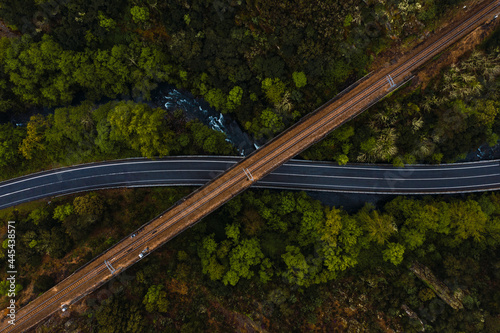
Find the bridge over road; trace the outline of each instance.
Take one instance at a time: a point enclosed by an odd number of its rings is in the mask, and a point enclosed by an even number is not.
[[[144,250],[152,251],[196,223],[202,218],[307,148],[350,119],[358,115],[406,80],[414,70],[480,25],[490,20],[497,14],[500,2],[496,0],[492,2],[485,2],[461,21],[438,34],[393,64],[379,70],[344,95],[327,103],[262,147],[180,201],[157,218],[144,225],[141,232],[135,237],[127,237],[48,291],[18,311],[15,326],[9,324],[6,317],[0,323],[0,332],[23,332],[49,315],[60,310],[62,305],[70,305],[94,290],[117,274],[139,261]]]

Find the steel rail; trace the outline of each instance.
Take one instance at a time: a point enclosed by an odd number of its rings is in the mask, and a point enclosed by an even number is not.
[[[228,180],[222,182],[222,184],[217,184],[222,178],[222,176],[217,177],[211,182],[204,189],[216,186],[213,190],[201,200],[191,204],[187,203],[186,209],[179,212],[174,212],[178,207],[176,204],[171,210],[175,214],[165,221],[158,219],[151,221],[161,223],[147,233],[142,235],[139,239],[135,240],[129,245],[119,243],[105,252],[105,253],[98,258],[104,258],[106,254],[112,250],[117,253],[108,262],[114,261],[117,262],[129,254],[129,252],[123,254],[124,247],[132,247],[134,244],[141,245],[146,243],[159,236],[152,236],[156,233],[160,234],[175,227],[178,222],[182,221],[188,216],[198,211],[198,215],[204,216],[209,213],[199,213],[199,208],[211,203],[212,200],[223,194],[227,193],[228,198],[224,198],[217,204],[211,204],[217,207],[221,204],[240,192],[248,186],[243,186],[243,189],[233,189],[234,186],[245,180],[244,173],[238,172],[231,176],[235,171],[234,167],[246,164],[247,158],[224,173],[224,177],[230,176]],[[323,130],[332,124],[321,124],[318,128],[312,127],[319,122],[325,120],[332,121],[347,113],[348,109],[362,102],[378,91],[382,86],[378,83],[382,80],[380,79],[373,84],[371,84],[361,92],[341,105],[347,109],[333,116],[335,117],[330,117],[338,108],[331,111],[325,116],[320,116],[320,119],[313,122],[313,125],[306,125],[305,129],[299,130],[298,134],[294,134],[292,138],[281,144],[276,148],[271,148],[271,152],[266,153],[256,161],[251,163],[247,170],[253,174],[255,170],[250,170],[250,166],[258,171],[271,162],[267,161],[271,157],[285,154],[290,149],[286,147],[299,144],[304,142],[300,139],[312,131],[312,129],[319,129]],[[419,61],[422,61],[436,50],[441,48],[456,37],[482,19],[500,5],[495,1],[476,11],[473,16],[463,22],[474,21],[443,43],[441,40],[443,36],[430,45],[438,45],[435,49],[429,52],[421,51],[416,55],[423,55],[418,61],[412,63],[413,57],[407,60],[401,65],[396,66],[390,73],[398,72],[400,73],[393,76],[397,79],[401,75],[409,68],[413,66],[418,66]],[[90,282],[91,278],[104,272],[107,268],[102,268],[103,264],[98,264],[96,273],[91,275],[87,274],[83,277],[52,296],[37,307],[38,309],[51,299],[73,286],[77,287],[85,283]],[[34,313],[31,311],[17,319],[34,317],[39,313],[57,302],[53,301]],[[361,98],[358,102],[350,104],[351,101],[367,92],[368,90],[372,91],[366,96]],[[475,21],[471,19],[493,4],[495,5],[488,11],[480,15]],[[264,152],[270,145],[266,145],[250,155],[250,157],[255,154]],[[304,120],[291,127],[296,130],[305,123]],[[185,200],[191,200],[193,196],[201,191],[199,190],[188,196]],[[66,295],[75,289],[73,288],[56,299],[60,300]],[[181,226],[181,231],[194,225],[195,222],[186,226]],[[446,33],[445,36],[464,24],[462,23]],[[272,170],[278,166],[275,164],[265,170],[266,171]],[[278,138],[282,138],[290,132],[290,130],[281,134]],[[311,116],[316,116],[319,111],[324,109],[320,108]],[[122,271],[124,268],[117,266],[117,271]],[[109,275],[105,273],[104,280],[109,279]],[[160,244],[156,246],[157,248],[169,239],[166,239]],[[333,100],[331,103],[327,103],[326,108],[335,102]],[[166,223],[175,220],[171,225]],[[321,133],[320,138],[327,134]],[[383,70],[377,74],[381,75],[384,71]],[[360,113],[355,112],[351,117]],[[221,193],[219,189],[226,189]],[[137,246],[135,252],[141,248]],[[99,285],[106,281],[101,280]],[[277,142],[275,139],[271,142]],[[287,159],[285,156],[282,160]],[[179,233],[178,231],[173,237]],[[96,286],[95,282],[92,286]],[[408,68],[402,69],[406,66]],[[411,64],[408,66],[405,64]]]

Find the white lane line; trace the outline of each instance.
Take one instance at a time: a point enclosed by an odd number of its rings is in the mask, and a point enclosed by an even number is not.
[[[52,176],[60,174],[79,171],[84,170],[102,168],[118,166],[135,165],[141,164],[162,163],[180,163],[178,162],[187,163],[204,163],[202,162],[211,163],[237,163],[230,161],[220,161],[214,160],[212,161],[208,160],[208,161],[196,159],[190,160],[166,160],[148,161],[150,160],[142,161],[135,161],[123,163],[115,163],[99,165],[95,165],[82,167],[70,167],[62,169],[58,169],[59,171],[52,172],[47,174],[40,175],[27,178],[5,184],[0,183],[0,187],[2,187],[14,184],[25,182],[31,180],[49,176]],[[162,171],[168,171],[167,169]],[[27,177],[26,175],[21,177]],[[41,171],[44,172],[49,172],[47,171]]]
[[[449,192],[448,189],[454,189],[480,187],[477,185],[461,185],[457,186],[435,187],[425,187],[419,188],[415,187],[409,188],[411,187],[397,188],[385,187],[378,190],[378,188],[365,186],[360,186],[338,185],[318,184],[314,184],[315,187],[335,188],[364,189],[372,189],[374,194],[384,189],[401,191],[402,190],[413,190],[420,191],[437,190],[441,190],[441,192]],[[258,181],[257,186],[261,183],[266,183],[269,185],[278,185],[280,184],[284,186],[291,186],[290,183],[282,182],[262,182]],[[483,184],[479,186],[493,186],[500,185],[500,182],[498,183]],[[307,188],[303,190],[308,190]],[[411,192],[407,194],[412,194]]]
[[[158,180],[148,180],[149,183],[154,181],[162,183],[160,185],[144,184],[139,187],[169,186],[190,186],[203,185],[208,179],[175,179],[176,183],[172,184],[166,183],[164,179],[160,179]],[[95,185],[91,185],[87,186],[77,187],[67,190],[67,189],[53,192],[50,194],[33,195],[29,201],[34,200],[40,199],[49,196],[57,196],[60,194],[71,194],[88,190],[100,190],[100,188],[96,188]],[[142,180],[136,181],[119,182],[111,183],[106,183],[102,189],[107,189],[114,186],[121,187],[128,187],[128,184],[139,183],[146,182]],[[7,207],[12,206],[18,203],[23,203],[30,198],[25,198],[18,200],[9,203]],[[189,183],[194,181],[202,183]],[[136,185],[130,185],[130,187],[137,187]],[[177,183],[177,181],[182,182],[186,183]]]
[[[323,168],[343,170],[371,170],[376,171],[414,172],[437,171],[461,170],[477,168],[486,168],[499,166],[499,160],[460,163],[456,166],[453,164],[446,164],[439,167],[428,167],[424,165],[419,165],[415,167],[396,168],[392,167],[379,167],[376,165],[358,166],[351,165],[347,166],[329,165],[324,162],[317,162],[322,164],[315,164],[316,161],[306,162],[300,162],[292,159],[291,163],[285,163],[282,167],[296,167],[319,168]],[[27,176],[21,176],[27,178],[15,181],[4,181],[4,184],[0,183],[0,188],[45,177],[50,177],[60,175],[65,173],[78,172],[84,170],[105,168],[119,166],[132,166],[136,165],[157,163],[161,164],[168,163],[211,163],[234,164],[238,163],[241,158],[234,157],[235,161],[227,160],[223,161],[215,160],[196,159],[168,160],[160,160],[152,161],[148,160],[112,163],[108,164],[84,166],[80,167],[67,167],[54,172],[44,171],[42,172],[50,172],[44,174],[31,177]],[[165,172],[172,170],[162,170]],[[466,165],[469,163],[475,165]]]
[[[64,189],[44,194],[37,194],[32,197],[28,197],[8,203],[8,207],[16,204],[50,196],[75,193],[91,189],[99,190],[115,186],[124,187],[145,187],[168,186],[191,186],[200,185],[210,180],[206,178],[172,179],[163,179],[136,180],[124,181],[109,183],[84,186],[68,189]],[[476,178],[483,178],[493,176],[500,176],[500,174],[485,175],[457,178],[457,177],[434,179],[418,178],[420,179],[398,178],[341,177],[322,175],[315,175],[311,176],[300,174],[274,173],[272,174],[277,175],[296,177],[327,178],[337,178],[342,179],[347,178],[363,180],[387,180],[387,182],[398,181],[404,182],[415,181],[428,181],[451,180],[462,180]],[[306,184],[298,182],[284,182],[258,181],[257,186],[264,183],[269,184],[292,186],[301,186],[308,185],[310,190],[323,187],[340,188],[346,188],[373,189],[380,188],[380,190],[385,189],[384,184],[370,187],[360,186],[354,186],[330,184]],[[453,187],[452,186],[434,187],[432,188],[444,188],[477,187],[487,186],[492,184],[478,184],[474,185]],[[410,190],[415,188],[401,187],[402,191],[406,189]],[[85,178],[102,177],[100,176],[90,176]],[[48,186],[52,184],[42,185],[36,187]],[[22,192],[29,189],[24,189],[16,192]],[[144,183],[140,185],[133,185],[138,183]],[[14,192],[8,195],[16,193]]]
[[[425,178],[411,178],[413,177],[400,178],[390,177],[394,175],[390,175],[383,177],[365,177],[361,176],[357,177],[353,176],[347,176],[325,175],[317,175],[285,173],[273,173],[265,177],[272,175],[278,175],[294,177],[326,178],[348,179],[371,180],[377,180],[400,181],[429,181],[452,180],[464,180],[469,179],[489,177],[500,176],[500,173],[480,175],[475,175],[459,177],[447,177]],[[397,174],[393,176],[398,176]]]
[[[226,170],[208,170],[210,171],[202,170],[167,170],[169,171],[161,170],[148,170],[144,171],[132,171],[117,173],[99,174],[95,175],[76,178],[71,178],[66,180],[62,180],[55,182],[48,183],[30,187],[0,195],[0,198],[6,196],[27,191],[32,190],[43,187],[50,186],[67,182],[79,181],[87,179],[103,177],[108,177],[112,176],[132,174],[137,175],[145,173],[156,173],[179,172],[223,172]],[[126,179],[125,182],[129,182]]]
[[[290,167],[319,168],[324,168],[342,170],[353,170],[351,169],[377,172],[382,170],[403,173],[409,173],[419,171],[437,171],[448,172],[453,170],[457,170],[492,167],[499,166],[491,164],[479,166],[474,166],[458,167],[450,169],[448,168],[425,168],[421,169],[403,168],[380,168],[368,166],[366,167],[345,167],[324,165],[306,164],[294,164],[292,165],[283,165]],[[158,170],[130,171],[114,173],[100,174],[91,176],[68,179],[64,181],[71,181],[112,175],[129,174],[135,174],[159,172],[224,172],[225,170],[205,170],[195,169],[191,170],[187,169],[177,170],[167,170],[162,169]],[[383,179],[378,177],[365,177],[361,176],[357,177],[349,176],[337,176],[342,178],[365,179]],[[49,177],[54,175],[57,173],[53,173],[44,175],[22,180],[24,182],[43,177]],[[334,176],[307,174],[307,176],[323,177],[336,177]],[[466,177],[455,177],[454,179],[472,178],[476,176],[468,176]],[[76,169],[68,170],[64,172],[78,171],[83,170],[80,168]],[[0,185],[0,187],[4,187],[18,183],[18,182],[8,184]],[[210,163],[226,163],[228,162],[210,161]],[[55,184],[65,182],[63,181],[50,183]],[[189,162],[201,162],[197,160],[191,160]],[[41,186],[35,186],[27,189],[33,189]],[[143,163],[157,162],[155,161],[147,161]],[[186,162],[188,161],[175,161],[176,163],[181,162]],[[127,164],[113,164],[122,166]],[[139,164],[138,162],[134,162],[131,164]],[[271,174],[282,174],[275,172]],[[297,174],[297,176],[302,176],[302,174]],[[423,178],[427,180],[432,178]],[[440,178],[444,180],[449,178]],[[18,191],[10,193],[17,193]],[[1,197],[5,195],[0,195]]]
[[[271,175],[293,177],[307,177],[312,179],[317,178],[355,179],[362,180],[378,180],[397,181],[405,182],[412,181],[431,181],[454,180],[462,180],[478,178],[491,177],[500,176],[500,173],[481,175],[477,175],[458,177],[421,178],[396,178],[391,175],[383,177],[367,177],[361,176],[357,177],[353,176],[326,175],[304,174],[299,174],[275,172],[265,177],[267,177]],[[202,172],[222,172],[225,170],[170,170],[166,171],[162,170],[148,170],[144,171],[134,171],[117,173],[113,173],[74,178],[62,181],[39,185],[0,195],[0,198],[45,187],[72,181],[72,182],[101,177],[107,177],[130,174],[139,176],[141,174],[153,173]],[[90,185],[85,188],[114,185],[122,183],[147,182],[149,181],[154,182],[162,181],[166,182],[177,181],[188,181],[191,179],[164,179],[139,180],[139,181],[126,180],[119,182]],[[71,191],[79,189],[82,187],[78,188],[69,189]],[[195,181],[202,180],[199,178],[191,180]],[[44,196],[51,196],[49,193]],[[68,189],[62,190],[67,191]]]
[[[434,167],[422,165],[418,168],[408,167],[403,168],[389,167],[377,167],[376,165],[358,166],[347,166],[329,165],[325,165],[313,164],[317,161],[312,161],[311,164],[287,163],[282,166],[293,167],[322,168],[326,168],[347,170],[351,170],[380,171],[408,172],[433,171],[442,171],[446,172],[454,170],[461,170],[478,168],[500,167],[499,161],[485,161],[483,162],[489,164],[479,166],[475,165],[459,167],[453,167],[453,164],[446,164],[441,167]],[[319,161],[316,163],[325,163]]]

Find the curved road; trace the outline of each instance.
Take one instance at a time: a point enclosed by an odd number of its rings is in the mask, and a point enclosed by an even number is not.
[[[414,194],[459,193],[500,189],[500,160],[439,165],[441,166],[418,165],[396,168],[386,165],[352,164],[340,167],[335,163],[292,160],[261,180],[255,183],[253,187],[318,191],[345,192],[380,194]],[[0,183],[0,209],[42,198],[85,191],[121,187],[182,186],[201,186],[243,159],[239,157],[207,156],[186,156],[165,158],[156,160],[142,159],[130,159],[88,164],[38,173]]]
[[[393,64],[383,67],[343,96],[330,101],[260,148],[174,205],[159,216],[142,226],[136,235],[125,238],[95,258],[79,270],[19,310],[16,315],[16,322],[14,327],[4,317],[0,322],[0,332],[23,332],[48,316],[64,307],[72,304],[142,259],[144,255],[153,251],[197,222],[249,187],[256,181],[260,180],[296,155],[324,137],[333,130],[362,112],[402,84],[411,77],[413,71],[478,26],[492,19],[499,12],[500,2],[496,0],[491,2],[484,2],[462,19],[428,40]]]

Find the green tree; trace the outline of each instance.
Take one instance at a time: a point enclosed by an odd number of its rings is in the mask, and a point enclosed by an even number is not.
[[[338,273],[355,266],[358,262],[358,257],[361,246],[360,237],[363,233],[356,220],[346,215],[338,209],[333,208],[326,211],[326,219],[324,224],[319,226],[319,232],[322,236],[320,246],[318,250],[324,259],[323,265],[328,269],[315,277],[315,283],[323,283],[336,276]]]
[[[226,137],[224,133],[212,130],[210,128],[199,122],[191,122],[188,126],[194,138],[194,142],[198,147],[202,148],[204,152],[212,154],[226,154],[230,153],[233,149],[232,145],[226,141]]]
[[[283,192],[283,191],[279,193],[278,198],[277,209],[277,213],[280,215],[285,215],[291,213],[295,211],[296,203],[293,193],[289,192]]]
[[[420,291],[418,295],[421,301],[425,302],[431,300],[436,297],[435,293],[434,292],[431,288],[427,288],[420,290]]]
[[[232,224],[228,224],[225,229],[227,237],[233,239],[234,243],[238,243],[238,239],[240,234],[240,227],[238,224],[234,223]]]
[[[75,213],[79,215],[89,215],[93,216],[98,217],[102,215],[104,211],[104,204],[103,200],[100,195],[94,193],[90,193],[83,196],[76,197],[73,201],[73,205]]]
[[[9,78],[9,76],[4,68],[4,64],[6,63],[11,46],[12,47],[10,38],[0,38],[0,112],[6,112],[10,110],[15,108],[16,104],[13,99],[14,95],[10,88],[11,84]]]
[[[208,274],[211,280],[221,280],[226,270],[225,266],[219,263],[217,259],[217,251],[218,245],[214,238],[214,234],[212,234],[203,238],[201,247],[198,248],[198,254],[201,259],[202,267],[202,271],[204,274]]]
[[[47,120],[41,115],[37,114],[32,116],[27,126],[27,134],[20,145],[19,150],[23,156],[27,159],[32,159],[34,156],[34,152],[36,151],[40,152],[45,150],[46,148],[44,140],[45,138],[45,132],[49,124]]]
[[[274,274],[273,270],[273,266],[271,261],[269,258],[265,258],[261,263],[259,273],[260,279],[264,284],[270,281]]]
[[[356,216],[360,224],[367,233],[368,241],[373,241],[380,245],[384,244],[388,240],[391,235],[397,231],[397,228],[395,224],[392,216],[387,214],[381,214],[376,210],[373,209],[373,206],[367,204]]]
[[[110,298],[110,300],[102,303],[95,313],[95,318],[97,322],[99,332],[106,333],[129,332],[142,332],[147,329],[146,326],[147,321],[143,317],[144,309],[143,305],[139,306],[136,302],[131,302],[121,294],[119,294]],[[155,304],[153,312],[157,310],[157,306]]]
[[[94,106],[89,103],[83,103],[75,107],[61,108],[56,109],[53,116],[49,116],[48,120],[51,125],[49,129],[45,133],[47,144],[50,148],[50,152],[53,159],[65,159],[68,161],[79,161],[84,158],[90,156],[94,153],[95,125],[92,115]]]
[[[486,225],[488,218],[486,214],[481,209],[480,205],[475,201],[470,199],[463,202],[455,201],[450,204],[450,215],[451,213],[450,225],[455,236],[452,242],[452,246],[456,246],[464,240],[471,238],[477,242],[484,240]]]
[[[286,89],[286,85],[278,78],[270,79],[272,78],[267,78],[262,81],[262,89],[266,95],[266,96],[270,102],[274,105],[276,105],[280,103],[282,99]]]
[[[290,282],[302,286],[309,284],[306,280],[309,273],[309,266],[304,256],[301,252],[299,247],[294,246],[286,246],[286,253],[281,256],[288,269],[284,274],[284,277]]]
[[[348,14],[345,18],[343,24],[343,26],[347,28],[348,26],[349,28],[353,20],[353,18],[351,14]]]
[[[302,217],[300,225],[300,229],[298,237],[299,243],[302,246],[306,246],[312,244],[316,242],[321,233],[317,231],[319,231],[320,227],[318,227],[324,223],[324,215],[322,209],[313,209],[304,211]]]
[[[225,266],[221,264],[220,263],[215,255],[211,255],[208,260],[203,262],[203,272],[204,274],[208,274],[209,278],[213,281],[220,280],[222,279],[226,270]]]
[[[425,233],[422,232],[417,229],[414,229],[406,227],[402,227],[400,231],[400,234],[406,246],[409,250],[414,250],[420,247],[424,244],[426,238]]]
[[[206,100],[210,105],[212,107],[218,110],[223,111],[226,104],[226,98],[222,90],[218,89],[210,89],[204,97]]]
[[[23,129],[15,127],[11,123],[0,124],[0,167],[14,167],[19,159],[19,146],[23,140],[25,133]]]
[[[202,246],[202,253],[205,255],[210,255],[216,251],[217,247],[217,243],[214,239],[214,234],[211,235],[204,238],[203,237]]]
[[[72,215],[74,211],[73,206],[74,205],[67,203],[69,204],[61,205],[57,206],[54,210],[53,217],[55,220],[64,221],[68,216]]]
[[[46,249],[46,253],[52,257],[58,259],[62,258],[70,249],[72,244],[71,239],[59,228],[55,227],[50,230],[51,231],[46,233],[42,233],[41,238],[41,242],[43,243],[43,247]]]
[[[388,261],[395,265],[399,265],[402,262],[405,249],[406,248],[402,245],[398,243],[388,243],[387,245],[387,249],[386,249],[382,252],[384,261]]]
[[[333,245],[336,246],[337,242],[337,237],[342,229],[342,221],[341,210],[334,208],[330,209],[325,209],[325,216],[324,227],[320,230],[321,240]]]
[[[168,305],[169,305],[167,294],[163,289],[163,285],[153,285],[149,287],[149,288],[146,294],[143,299],[143,303],[145,306],[146,311],[151,312],[157,311],[162,312],[167,312],[169,309]]]
[[[164,156],[168,155],[175,145],[175,135],[168,127],[166,123],[166,110],[158,108],[152,109],[144,104],[135,104],[132,102],[120,102],[108,114],[107,118],[110,128],[109,139],[114,141],[127,143],[133,149],[140,152],[145,157]]]
[[[2,280],[4,281],[0,281],[0,295],[7,296],[9,292],[10,286],[10,282],[6,280]],[[15,294],[18,294],[23,288],[21,284],[16,284],[15,287]]]
[[[296,87],[299,88],[301,88],[307,85],[307,78],[304,72],[293,72],[292,77]]]
[[[98,17],[99,19],[99,25],[107,30],[110,30],[115,28],[116,26],[116,22],[111,18],[106,16],[104,13],[100,12],[99,13]]]
[[[46,33],[40,42],[33,42],[29,36],[25,35],[19,40],[17,40],[7,53],[5,59],[5,71],[9,76],[12,86],[12,90],[23,102],[31,104],[50,106],[67,103],[72,100],[74,92],[72,84],[71,75],[62,75],[59,66],[61,60],[61,56],[65,53],[60,46]]]
[[[336,156],[335,159],[339,165],[346,165],[348,163],[349,159],[347,155],[343,154],[340,154]]]
[[[272,109],[268,108],[263,110],[260,116],[260,124],[262,125],[261,132],[269,136],[280,131],[284,129],[284,125],[282,117],[272,110]]]
[[[486,100],[479,99],[474,106],[475,111],[475,115],[478,120],[478,123],[490,127],[495,121],[496,117],[498,113],[498,103],[492,100]]]
[[[81,145],[86,144],[89,140],[90,133],[95,129],[94,122],[92,115],[94,105],[89,103],[83,103],[75,107],[61,108],[57,108],[54,112],[53,125],[50,132],[56,132],[54,133],[48,133],[47,135],[64,137]],[[62,139],[58,138],[55,142]]]
[[[241,99],[243,95],[243,90],[242,88],[238,86],[234,86],[229,93],[227,100],[226,106],[227,110],[231,111],[241,105]]]
[[[234,286],[242,278],[250,279],[255,273],[250,269],[254,266],[260,264],[264,256],[260,248],[260,244],[256,238],[252,238],[250,239],[244,239],[236,246],[232,249],[229,255],[230,268],[223,278],[223,282],[225,285],[230,284]]]
[[[147,7],[133,6],[130,10],[130,12],[135,23],[142,23],[146,22],[149,18],[149,11]]]
[[[41,222],[45,221],[49,216],[49,213],[45,207],[43,208],[38,208],[31,211],[28,217],[32,220],[35,225],[37,225]]]
[[[326,73],[328,79],[328,83],[334,86],[338,85],[342,83],[350,76],[353,71],[352,65],[350,66],[342,59],[336,59],[331,61],[330,60]]]

